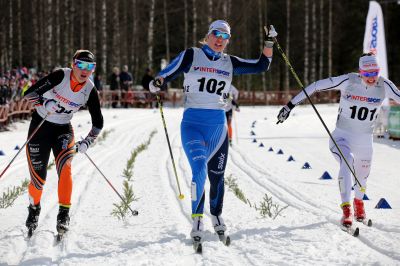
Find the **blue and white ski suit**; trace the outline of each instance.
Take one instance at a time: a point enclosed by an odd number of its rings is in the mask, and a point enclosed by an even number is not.
[[[192,218],[203,215],[205,195],[204,188],[207,173],[210,181],[210,210],[212,215],[219,216],[222,212],[224,189],[224,175],[228,153],[228,143],[226,121],[224,110],[233,75],[256,73],[266,71],[269,67],[271,59],[262,54],[258,60],[247,60],[221,53],[217,53],[205,44],[202,48],[189,48],[182,52],[164,69],[157,75],[164,78],[164,82],[168,82],[177,77],[180,73],[184,72],[184,104],[185,108],[181,125],[181,138],[183,147],[190,164],[192,172],[192,186],[191,190],[192,204]]]

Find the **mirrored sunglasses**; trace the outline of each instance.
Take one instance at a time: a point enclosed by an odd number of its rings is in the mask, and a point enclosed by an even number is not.
[[[379,71],[368,72],[366,71],[360,71],[360,74],[365,77],[375,77],[379,75]]]
[[[212,33],[215,37],[219,38],[220,37],[225,40],[230,38],[230,34],[223,32],[222,32],[218,30],[213,30]]]
[[[81,70],[86,70],[90,71],[94,69],[96,65],[96,63],[92,63],[79,60],[76,59],[74,62],[74,65]]]

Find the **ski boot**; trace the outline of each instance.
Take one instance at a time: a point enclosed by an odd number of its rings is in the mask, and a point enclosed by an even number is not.
[[[193,247],[196,253],[202,254],[202,241],[204,234],[204,229],[203,220],[202,222],[203,217],[199,216],[198,217],[194,217],[193,220],[192,229],[190,235],[192,239],[193,243]]]
[[[223,219],[221,216],[217,216],[211,215],[213,227],[218,236],[220,241],[222,242],[227,246],[231,245],[230,244],[230,237],[225,235],[225,233],[226,229],[227,229]]]
[[[342,204],[341,207],[343,211],[343,215],[341,219],[341,229],[351,235],[355,237],[358,237],[359,233],[359,228],[357,227],[353,228],[352,223],[353,218],[351,210],[351,206],[349,202],[346,202]]]
[[[40,214],[41,208],[40,203],[36,205],[34,205],[30,204],[28,208],[29,213],[26,222],[26,226],[28,229],[28,237],[30,238],[37,227],[38,225],[38,219]]]
[[[57,216],[57,224],[56,228],[58,233],[57,237],[57,241],[60,241],[65,233],[66,232],[69,230],[69,224],[70,220],[69,213],[69,208],[61,206],[59,208],[59,212]]]
[[[347,227],[347,228],[352,226],[352,222],[353,218],[352,216],[351,207],[350,203],[346,202],[341,205],[343,213],[343,215],[341,219],[341,224],[343,227]]]
[[[372,222],[371,220],[366,218],[365,210],[364,207],[364,203],[362,199],[360,199],[354,198],[353,204],[355,217],[358,222],[361,222],[368,226],[372,226]]]

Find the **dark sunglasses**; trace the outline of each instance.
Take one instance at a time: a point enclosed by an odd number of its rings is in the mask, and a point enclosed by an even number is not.
[[[220,37],[225,40],[230,38],[230,34],[223,32],[222,32],[218,30],[213,30],[212,33],[215,37],[219,38]]]
[[[379,71],[370,72],[364,71],[360,71],[360,74],[365,77],[375,77],[379,75]]]
[[[79,60],[75,59],[74,61],[74,65],[81,70],[86,70],[90,71],[94,69],[96,65],[96,63],[92,63]]]

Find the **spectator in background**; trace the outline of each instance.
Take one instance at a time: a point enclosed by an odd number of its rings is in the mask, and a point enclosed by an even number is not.
[[[133,77],[131,73],[129,72],[128,71],[128,66],[126,65],[124,65],[122,69],[122,71],[119,76],[120,76],[120,81],[122,90],[127,91],[128,91],[131,86],[132,86],[133,82]]]
[[[149,107],[152,108],[152,100],[155,98],[149,92],[149,83],[154,79],[153,74],[153,73],[152,69],[148,68],[146,68],[145,73],[142,78],[141,85],[142,83],[143,88],[146,92],[146,99],[148,103],[149,101]]]
[[[120,95],[121,86],[120,83],[120,71],[118,67],[115,67],[114,66],[112,76],[111,74],[109,82],[110,86],[110,90],[112,91],[112,107],[115,108],[117,107],[119,101]]]
[[[149,85],[150,81],[152,81],[154,79],[152,69],[148,68],[146,68],[145,73],[142,78],[141,85],[142,83],[143,88],[147,91],[149,91]]]
[[[103,90],[103,86],[102,75],[98,73],[96,73],[94,77],[94,81],[95,87],[96,87],[98,91],[102,91]]]
[[[131,73],[129,72],[128,71],[128,66],[126,65],[124,65],[120,74],[120,84],[121,84],[123,107],[127,108],[128,106],[128,94],[127,94],[133,83],[133,77]]]
[[[0,80],[0,105],[5,105],[7,103],[8,95],[9,91],[8,86],[6,83],[6,79],[5,77],[1,77]]]

